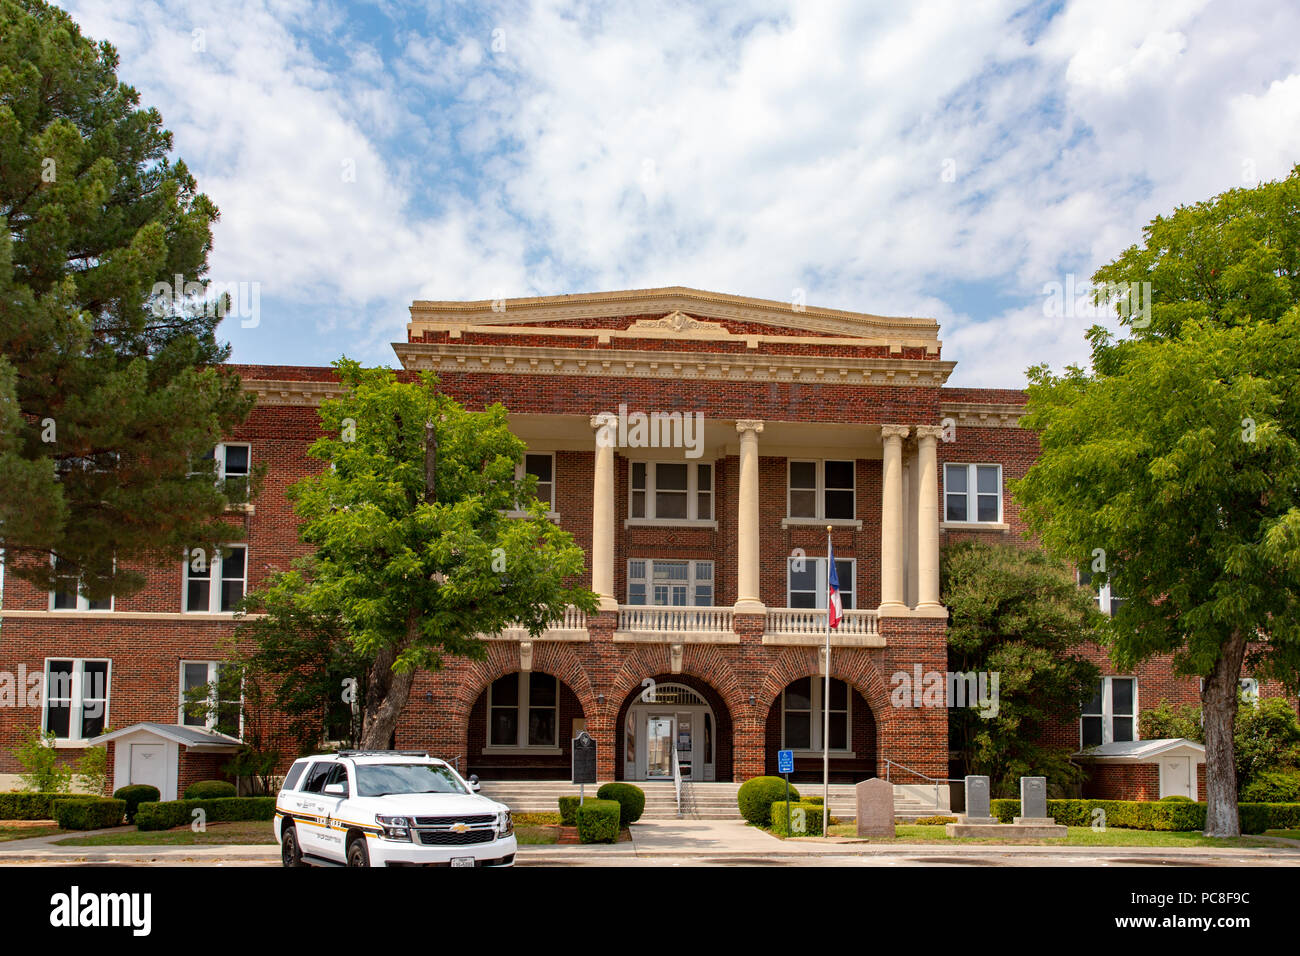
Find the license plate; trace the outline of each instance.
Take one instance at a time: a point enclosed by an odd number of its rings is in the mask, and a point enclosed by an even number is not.
[[[469,867],[471,868],[476,866],[476,859],[471,857],[469,858],[451,858],[451,865],[453,868],[460,867]]]

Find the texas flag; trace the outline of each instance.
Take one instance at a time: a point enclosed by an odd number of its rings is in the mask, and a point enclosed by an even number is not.
[[[828,541],[828,592],[829,628],[837,628],[843,616],[842,600],[840,595],[838,578],[833,550],[833,544]]]

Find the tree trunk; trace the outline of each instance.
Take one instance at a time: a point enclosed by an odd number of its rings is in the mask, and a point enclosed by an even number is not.
[[[360,746],[367,750],[387,750],[398,720],[408,701],[415,674],[414,670],[394,673],[393,665],[401,651],[410,644],[415,630],[414,615],[408,621],[408,637],[402,644],[383,648],[377,655],[369,670]]]
[[[1207,811],[1204,835],[1218,837],[1235,837],[1240,835],[1237,801],[1237,783],[1235,767],[1234,735],[1238,701],[1239,681],[1246,645],[1245,634],[1235,631],[1223,647],[1211,674],[1205,681],[1202,693],[1202,707],[1206,753],[1206,787]]]

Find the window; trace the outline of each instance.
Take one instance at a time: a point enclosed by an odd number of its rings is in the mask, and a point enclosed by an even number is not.
[[[533,747],[553,748],[558,746],[558,679],[554,676],[536,672],[518,672],[500,677],[490,685],[488,699],[488,747],[524,748]]]
[[[944,468],[944,484],[945,520],[951,522],[980,523],[998,523],[1002,520],[1001,465],[947,464]]]
[[[827,588],[827,558],[791,557],[787,559],[788,578],[787,608],[825,609]],[[846,611],[855,607],[855,560],[836,558],[836,569],[842,605]]]
[[[194,549],[185,564],[185,585],[184,608],[185,612],[210,613],[233,612],[246,593],[247,547],[243,545],[225,545],[217,555],[209,557],[202,549]]]
[[[783,746],[788,749],[819,751],[823,750],[824,713],[822,703],[826,688],[824,678],[805,677],[795,681],[786,687],[782,695],[782,714]],[[849,748],[850,707],[848,684],[833,678],[830,682],[829,715],[829,750],[847,752]]]
[[[46,687],[43,730],[54,735],[59,740],[83,741],[101,734],[107,723],[111,661],[104,659],[46,659]]]
[[[248,501],[251,454],[251,445],[222,443],[203,456],[203,462],[215,462],[215,475],[225,494],[231,502],[244,503]]]
[[[628,605],[634,605],[711,607],[714,599],[714,561],[704,561],[633,559],[628,562]]]
[[[242,738],[242,689],[234,685],[232,674],[222,662],[210,661],[182,661],[180,667],[178,723],[185,726],[199,727]]]
[[[711,464],[683,462],[637,462],[631,462],[629,515],[630,519],[649,519],[691,521],[713,521],[713,469]]]
[[[549,453],[525,454],[524,462],[516,467],[516,479],[521,480],[525,474],[532,475],[537,479],[536,494],[537,499],[548,506],[549,511],[555,512],[555,488],[554,455]],[[516,510],[523,510],[522,505],[517,503]]]
[[[1115,594],[1115,575],[1111,573],[1106,583],[1096,588],[1095,597],[1100,611],[1104,614],[1111,616],[1117,613],[1124,603],[1126,599]],[[1092,574],[1089,570],[1080,569],[1078,577],[1081,586],[1091,586]]]
[[[851,460],[832,460],[808,461],[790,460],[789,465],[787,515],[796,518],[853,520],[856,516],[855,491],[855,462]]]
[[[73,572],[68,562],[61,558],[53,557],[55,572],[58,582],[56,589],[50,592],[49,606],[50,610],[91,611],[113,611],[113,597],[97,600],[89,600],[81,592],[79,576]]]
[[[342,784],[346,793],[349,789],[346,767],[342,764],[334,762],[318,762],[313,764],[302,787],[300,792],[317,793],[323,794],[326,786],[337,783]]]
[[[1137,678],[1121,677],[1106,677],[1101,679],[1091,699],[1085,704],[1081,718],[1081,748],[1093,747],[1104,743],[1133,741],[1137,739]]]

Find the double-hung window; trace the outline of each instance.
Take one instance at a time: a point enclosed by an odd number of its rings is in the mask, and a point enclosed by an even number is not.
[[[1091,698],[1084,706],[1081,718],[1081,748],[1097,746],[1104,743],[1133,741],[1137,739],[1137,679],[1130,677],[1103,677],[1099,682]]]
[[[711,521],[713,517],[713,466],[709,463],[685,462],[655,462],[633,461],[630,467],[630,488],[629,515],[630,519],[647,519],[691,521]]]
[[[553,748],[558,746],[558,678],[538,672],[517,672],[500,677],[488,687],[488,747],[521,748]]]
[[[242,737],[242,696],[240,688],[231,686],[232,681],[225,663],[214,661],[181,661],[180,666],[180,692],[178,708],[178,724],[215,730],[237,737]]]
[[[80,578],[70,570],[67,562],[60,558],[55,557],[53,561],[57,581],[55,589],[49,593],[49,610],[86,611],[113,611],[113,597],[91,601],[81,593]]]
[[[999,523],[1002,519],[1002,483],[1001,466],[994,464],[944,464],[944,496],[945,508],[944,519],[949,522],[972,523]]]
[[[628,563],[628,605],[711,607],[714,600],[714,562],[699,560],[632,559]]]
[[[787,517],[825,520],[851,520],[856,518],[855,462],[851,460],[790,460],[788,465]]]
[[[81,742],[101,734],[107,724],[111,670],[111,661],[106,659],[46,659],[46,679],[43,730],[54,735],[57,740]]]
[[[555,512],[555,459],[552,453],[527,453],[522,464],[516,466],[516,479],[521,480],[526,474],[536,477],[536,498],[547,506],[548,511]],[[523,511],[523,502],[516,504],[516,511]]]
[[[825,697],[825,678],[804,677],[788,685],[782,694],[782,739],[784,748],[796,750],[821,751],[826,711],[829,711],[829,750],[844,752],[849,750],[850,705],[848,687],[845,682],[831,678],[828,706],[823,708]]]
[[[214,473],[226,496],[232,503],[247,503],[249,493],[249,477],[251,469],[251,445],[244,443],[221,443],[202,457],[204,462],[215,462]]]
[[[184,611],[194,613],[222,613],[235,611],[246,591],[247,575],[247,547],[243,545],[225,545],[215,554],[210,554],[202,549],[194,549],[189,555],[185,564]]]
[[[1095,588],[1095,597],[1099,610],[1110,617],[1117,613],[1124,603],[1126,599],[1118,595],[1115,588],[1115,576],[1112,572],[1108,577],[1107,582]],[[1089,570],[1081,569],[1079,573],[1079,583],[1083,586],[1092,587],[1092,575]]]
[[[787,608],[826,609],[828,559],[823,557],[788,557],[787,562]],[[852,559],[842,559],[836,558],[836,570],[842,606],[845,610],[854,609],[856,560]]]

